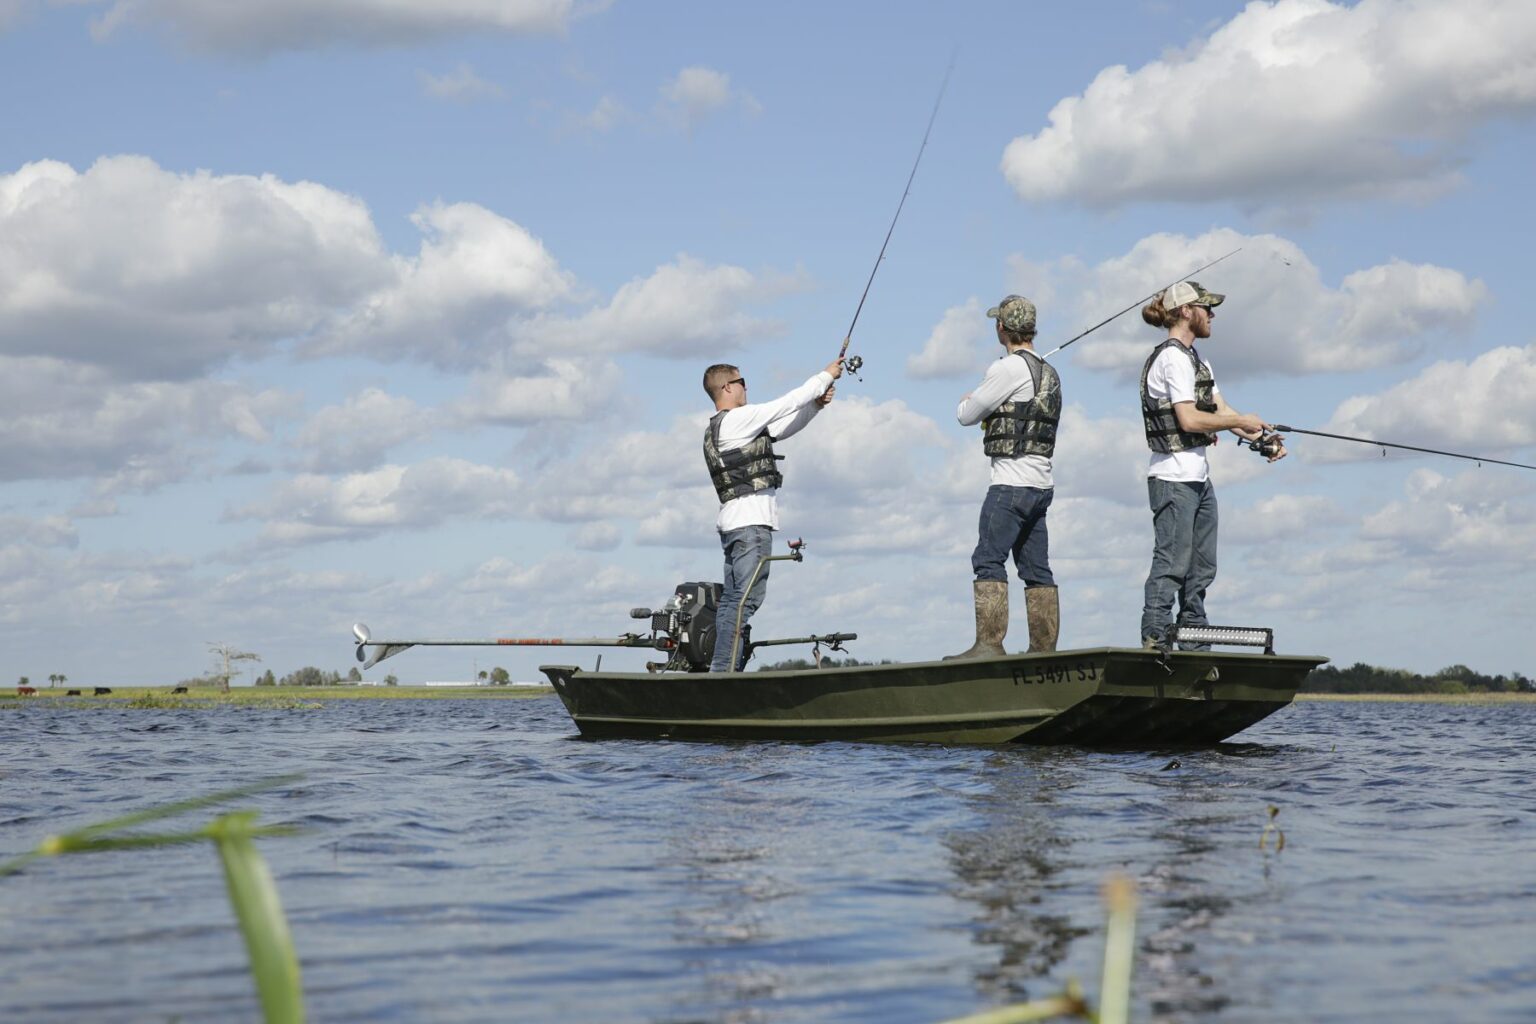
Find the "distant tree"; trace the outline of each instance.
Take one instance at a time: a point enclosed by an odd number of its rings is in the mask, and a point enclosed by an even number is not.
[[[18,686],[29,686],[30,682],[29,677],[24,675],[19,677]]]
[[[63,686],[67,683],[67,676],[61,672],[57,677],[58,685]]]
[[[259,686],[276,686],[276,680],[272,671],[268,669],[260,676],[255,681],[254,685]]]
[[[385,676],[384,682],[386,686],[398,686],[398,680],[396,676],[391,674]]]
[[[490,673],[490,681],[496,685],[508,685],[510,682],[510,675],[504,668],[497,666],[492,669]]]
[[[50,687],[56,686],[58,678],[57,674],[50,674],[48,678],[50,682]]]
[[[351,682],[356,683],[363,681],[361,673],[357,667],[353,666],[349,671],[346,678]]]
[[[306,666],[283,677],[280,686],[319,686],[326,685],[330,680],[325,672],[313,666]]]
[[[1325,666],[1312,670],[1301,688],[1306,692],[1358,694],[1363,693],[1405,694],[1428,693],[1461,694],[1479,692],[1494,693],[1536,690],[1531,680],[1517,672],[1508,677],[1502,675],[1488,676],[1461,664],[1449,666],[1429,676],[1403,670],[1383,668],[1360,663],[1347,667]]]
[[[486,670],[480,670],[477,675],[477,679],[482,682],[486,681],[488,677],[488,674]]]
[[[232,670],[232,664],[242,661],[261,661],[260,656],[254,653],[239,651],[229,644],[222,642],[210,642],[206,645],[216,658],[216,674],[221,683],[221,688],[227,693],[230,679],[238,670]]]

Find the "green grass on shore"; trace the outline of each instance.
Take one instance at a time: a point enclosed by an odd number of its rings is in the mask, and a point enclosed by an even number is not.
[[[202,707],[232,705],[274,708],[317,707],[324,701],[359,699],[512,699],[542,696],[553,692],[549,687],[466,686],[460,687],[401,686],[234,687],[227,694],[213,688],[191,688],[186,694],[171,694],[171,687],[113,687],[110,695],[92,696],[92,688],[83,688],[83,696],[67,697],[63,688],[40,688],[35,696],[20,698],[12,691],[0,691],[0,700],[15,703],[55,700],[73,705],[92,704],[153,708]]]

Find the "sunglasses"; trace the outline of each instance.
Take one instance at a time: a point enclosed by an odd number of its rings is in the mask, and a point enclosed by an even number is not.
[[[746,382],[743,377],[739,377],[726,382],[726,386],[733,385],[740,385],[745,391],[746,387]]]

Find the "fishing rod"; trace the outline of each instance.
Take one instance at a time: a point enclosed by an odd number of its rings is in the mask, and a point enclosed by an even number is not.
[[[955,59],[953,54],[946,70],[918,151],[907,180],[904,190],[844,338],[839,353],[839,360],[846,357],[855,326],[895,228],[924,152],[950,77],[954,67]],[[856,375],[863,362],[862,357],[856,355],[846,360],[845,369]]]
[[[1196,274],[1212,267],[1241,251],[1243,247],[1238,247],[1222,256],[1193,270],[1147,296],[1128,306],[1063,343],[1041,358],[1048,358],[1128,312],[1141,306],[1179,282],[1187,280]]]
[[[1249,449],[1269,457],[1274,452],[1273,443],[1276,439],[1276,435],[1294,433],[1322,437],[1378,446],[1384,449],[1391,448],[1444,456],[1482,463],[1487,463],[1536,470],[1536,465],[1532,465],[1429,448],[1291,427],[1287,425],[1274,424],[1269,432],[1245,443]]]

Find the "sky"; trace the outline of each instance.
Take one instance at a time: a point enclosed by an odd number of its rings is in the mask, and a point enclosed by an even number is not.
[[[1274,423],[1536,464],[1536,334],[1525,309],[1536,215],[1527,187],[1536,154],[1536,6],[1524,0],[1194,2],[641,4],[632,0],[0,0],[0,679],[154,686],[208,673],[214,642],[261,655],[245,672],[349,668],[354,621],[381,638],[617,635],[684,581],[719,578],[721,558],[700,438],[711,409],[699,378],[717,360],[740,365],[755,401],[788,392],[835,356],[896,209],[947,68],[953,68],[905,205],[852,336],[865,369],[784,452],[780,540],[805,539],[805,561],[775,564],[756,636],[857,631],[857,657],[930,660],[972,642],[970,553],[988,473],[977,432],[955,423],[954,407],[1000,353],[984,310],[1010,292],[1036,300],[1043,352],[1224,253],[1241,250],[1197,279],[1227,297],[1202,348],[1230,405]],[[1536,472],[1295,435],[1288,458],[1271,466],[1227,437],[1211,454],[1221,514],[1220,570],[1207,601],[1213,623],[1273,627],[1278,651],[1429,672],[1460,662],[1483,672],[1536,674]],[[1159,335],[1132,311],[1055,356],[1065,395],[1049,526],[1064,648],[1135,644],[1152,540],[1135,375]],[[369,672],[410,681],[468,678],[497,664],[530,681],[542,662],[592,664],[599,651],[436,649],[409,651]],[[640,668],[646,652],[607,651],[605,668]],[[1028,641],[1017,585],[1009,648]]]

